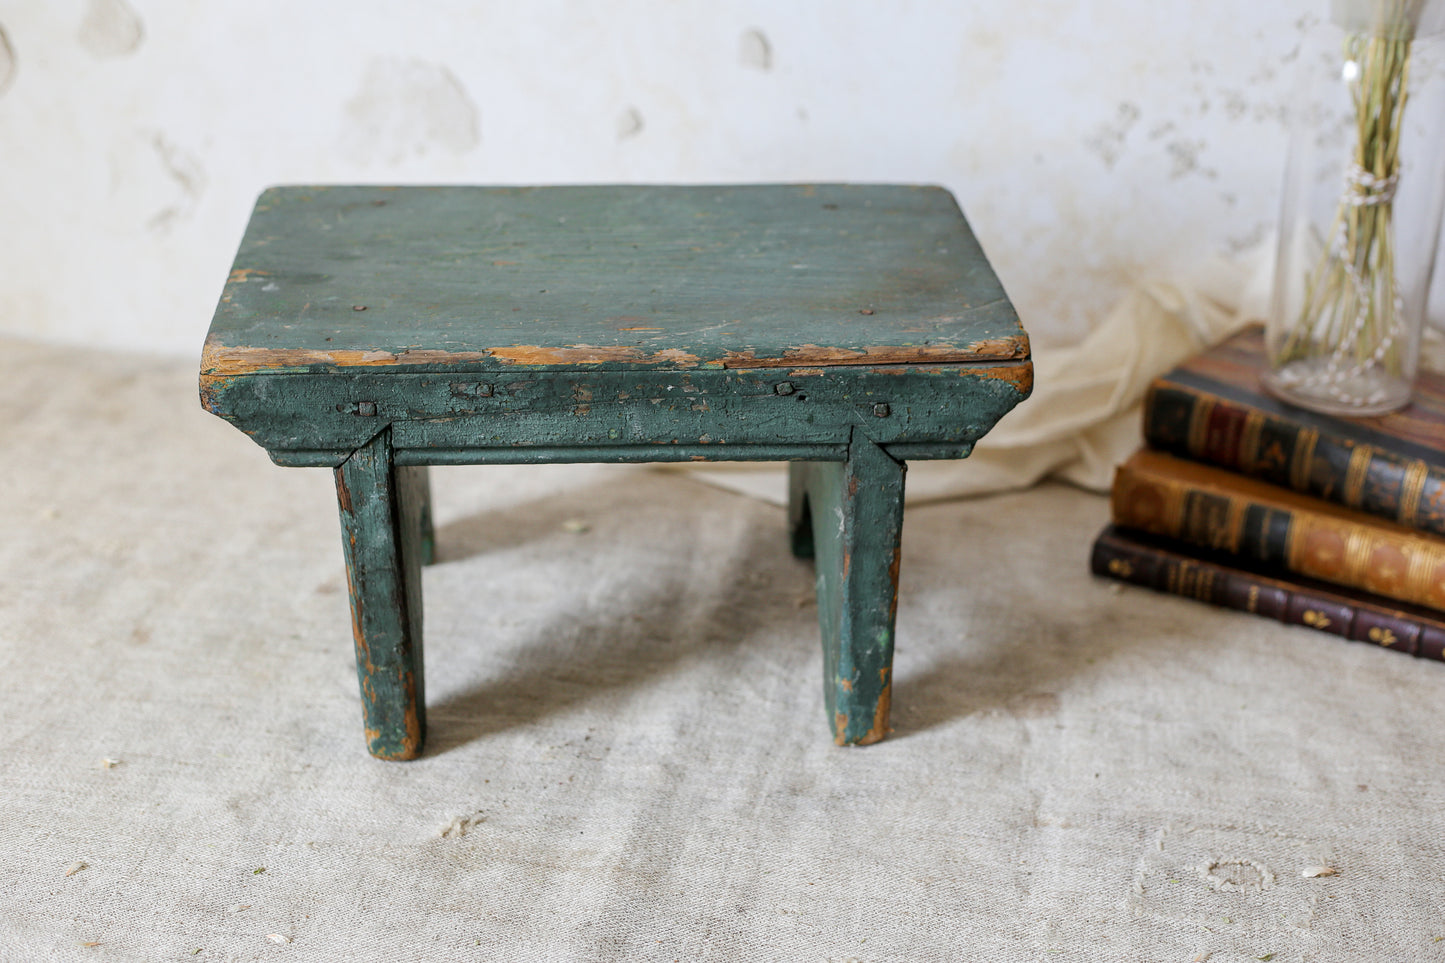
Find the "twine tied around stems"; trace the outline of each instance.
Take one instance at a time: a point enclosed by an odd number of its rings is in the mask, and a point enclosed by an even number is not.
[[[1341,203],[1354,207],[1365,207],[1389,204],[1393,201],[1399,178],[1398,171],[1385,177],[1377,177],[1356,164],[1351,164],[1346,173],[1346,189]]]
[[[1374,283],[1380,280],[1376,275],[1367,279],[1360,270],[1350,244],[1346,223],[1342,220],[1333,240],[1332,255],[1338,261],[1354,291],[1355,313],[1348,336],[1339,340],[1329,357],[1325,370],[1326,380],[1357,378],[1366,370],[1382,362],[1394,343],[1401,327],[1400,315],[1404,305],[1393,283],[1388,284],[1393,293],[1387,324],[1379,333],[1379,340],[1371,353],[1347,369],[1341,370],[1352,347],[1360,344],[1375,298]],[[1341,203],[1355,207],[1373,207],[1392,203],[1398,181],[1398,171],[1381,179],[1353,163],[1346,171],[1346,187]],[[1357,402],[1368,400],[1341,394],[1338,385],[1331,385],[1332,392],[1343,400]]]
[[[1368,370],[1382,363],[1402,330],[1401,315],[1403,303],[1398,291],[1393,292],[1387,324],[1378,332],[1378,340],[1372,352],[1350,364],[1351,347],[1359,347],[1369,321],[1374,297],[1373,284],[1361,271],[1352,253],[1347,224],[1340,219],[1330,245],[1330,258],[1338,264],[1352,292],[1355,309],[1347,335],[1337,341],[1326,360],[1323,369],[1311,374],[1295,374],[1285,379],[1298,385],[1322,388],[1339,401],[1350,404],[1372,403],[1379,400],[1377,391],[1368,398],[1345,389],[1344,384],[1358,378]],[[1385,206],[1393,202],[1398,182],[1398,172],[1379,178],[1355,163],[1347,168],[1341,206],[1355,208]]]

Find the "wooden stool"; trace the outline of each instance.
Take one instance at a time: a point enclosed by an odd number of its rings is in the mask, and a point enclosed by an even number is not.
[[[200,382],[203,405],[250,435],[281,465],[335,469],[367,740],[373,756],[407,759],[421,752],[425,731],[420,567],[432,558],[427,465],[745,460],[790,461],[792,551],[816,559],[828,719],[838,744],[870,744],[887,734],[905,460],[959,458],[1031,389],[1027,336],[951,195],[940,188],[897,186],[777,186],[731,187],[282,187],[265,191],[256,206],[204,345]]]

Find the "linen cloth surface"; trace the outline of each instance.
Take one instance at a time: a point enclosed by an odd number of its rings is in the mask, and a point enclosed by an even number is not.
[[[425,571],[428,752],[415,763],[379,763],[364,752],[333,487],[327,470],[275,468],[249,440],[197,407],[192,362],[6,343],[0,357],[0,583],[0,961],[201,960],[837,960],[1439,960],[1445,952],[1445,729],[1438,718],[1445,666],[1090,577],[1087,548],[1108,514],[1105,499],[1064,485],[909,508],[905,522],[892,738],[865,749],[836,749],[826,734],[811,566],[788,555],[782,511],[672,473],[619,465],[433,469],[440,562]]]

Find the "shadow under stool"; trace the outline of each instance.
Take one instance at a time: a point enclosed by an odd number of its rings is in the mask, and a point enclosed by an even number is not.
[[[203,405],[249,434],[279,465],[329,467],[335,473],[368,747],[385,760],[419,755],[425,735],[420,568],[433,557],[428,466],[578,462],[788,461],[790,465],[789,523],[794,554],[815,558],[828,720],[837,744],[870,744],[887,734],[906,461],[960,457],[1031,389],[1028,337],[952,196],[938,187],[868,185],[762,185],[669,187],[277,187],[264,192],[256,205],[206,339],[199,378]]]

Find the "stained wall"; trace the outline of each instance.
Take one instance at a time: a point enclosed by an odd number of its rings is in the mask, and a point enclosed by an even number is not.
[[[1209,254],[1234,255],[1263,238],[1275,220],[1291,60],[1313,2],[1181,4],[906,0],[797,0],[770,2],[497,0],[348,1],[0,0],[0,333],[190,353],[197,349],[254,195],[276,182],[456,182],[483,183],[872,180],[940,183],[955,191],[1036,338],[1066,342],[1084,333],[1133,279],[1185,276]]]

